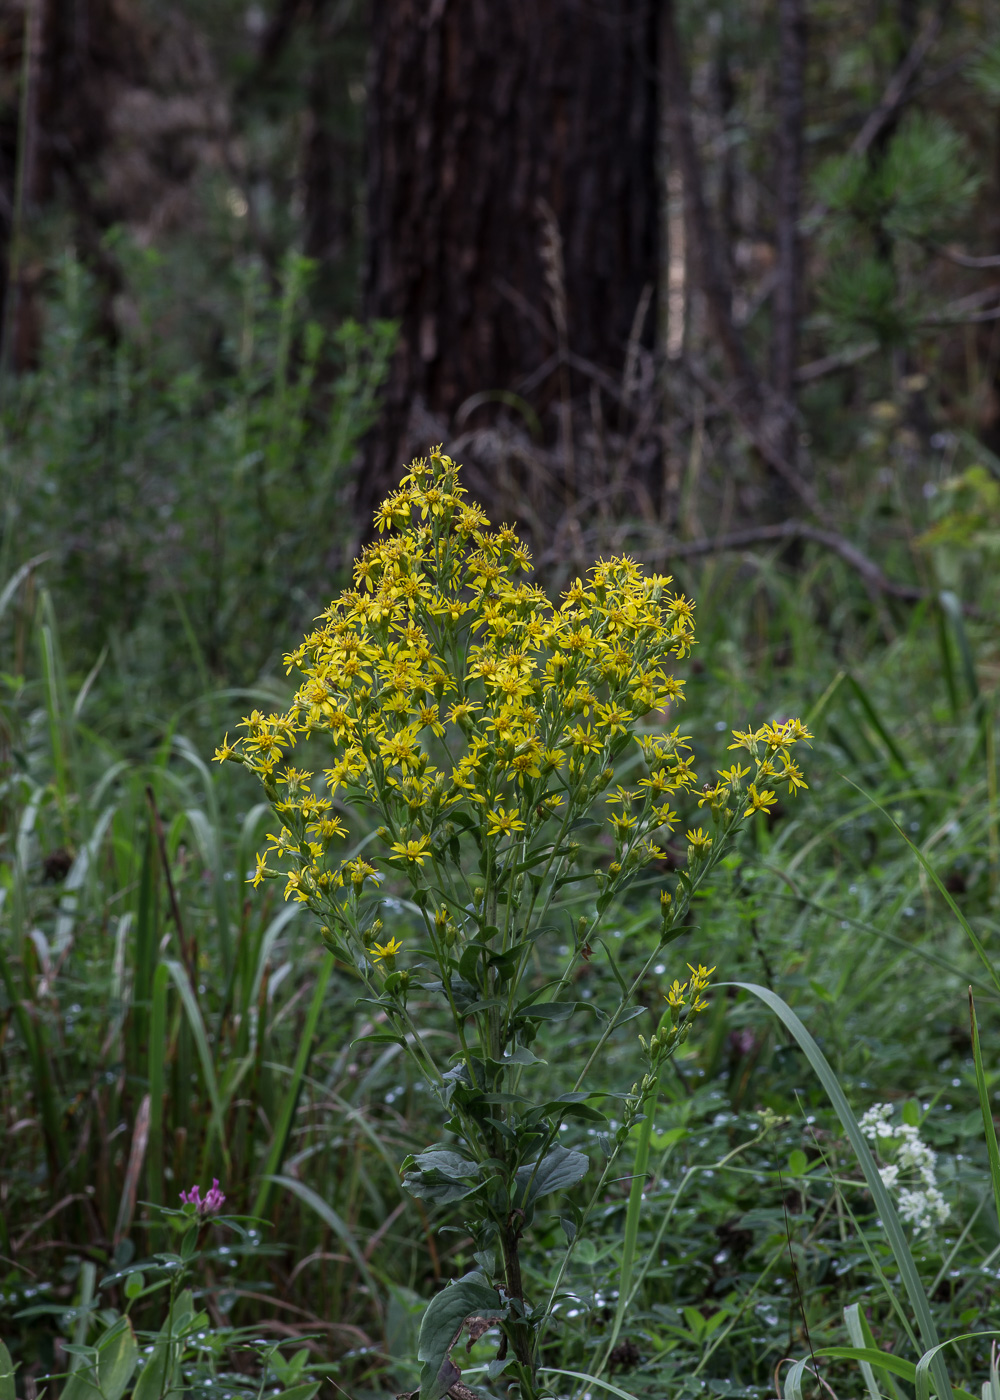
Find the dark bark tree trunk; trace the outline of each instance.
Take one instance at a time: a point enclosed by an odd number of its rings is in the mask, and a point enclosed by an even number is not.
[[[471,395],[496,391],[523,395],[555,435],[552,409],[577,389],[564,352],[618,370],[644,286],[655,283],[657,210],[654,13],[647,0],[374,0],[368,134],[368,215],[365,306],[368,315],[398,320],[401,336],[378,428],[372,436],[357,504],[365,511],[397,480],[403,461],[429,444],[420,439],[420,410],[446,425]]]
[[[778,0],[779,43],[778,70],[778,151],[776,189],[776,272],[772,350],[772,381],[786,418],[780,434],[780,449],[790,465],[796,463],[798,428],[795,418],[796,387],[795,382],[801,309],[802,256],[799,226],[803,180],[804,135],[805,127],[804,82],[806,63],[806,20],[804,0]]]

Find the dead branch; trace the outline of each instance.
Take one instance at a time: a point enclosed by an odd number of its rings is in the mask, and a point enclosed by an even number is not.
[[[991,269],[1000,267],[1000,255],[974,256],[964,254],[955,249],[943,245],[931,244],[929,247],[932,252],[960,267],[977,270]]]
[[[756,545],[781,543],[798,539],[814,543],[833,552],[856,571],[870,590],[911,603],[932,601],[936,595],[917,586],[904,584],[889,578],[879,566],[848,539],[837,531],[819,528],[804,521],[791,518],[777,524],[751,528],[701,540],[670,543],[669,554],[672,558],[689,558],[746,549]],[[973,604],[962,603],[965,616],[980,619],[984,616]]]
[[[848,368],[870,356],[879,349],[879,341],[869,341],[857,346],[849,347],[801,366],[796,371],[796,379],[798,383],[809,383],[841,369]]]

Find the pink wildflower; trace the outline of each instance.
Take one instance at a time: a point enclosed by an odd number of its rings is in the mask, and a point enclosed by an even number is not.
[[[209,1215],[217,1213],[221,1208],[226,1198],[219,1188],[219,1183],[217,1177],[213,1182],[204,1199],[201,1198],[200,1187],[196,1184],[187,1192],[183,1191],[179,1192],[182,1203],[191,1205],[195,1207],[198,1215],[203,1218]]]

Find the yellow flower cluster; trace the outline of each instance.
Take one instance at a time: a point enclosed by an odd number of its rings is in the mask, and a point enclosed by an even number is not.
[[[664,995],[676,1021],[685,1011],[692,1015],[707,1008],[708,1003],[704,998],[703,994],[708,988],[711,975],[716,971],[715,967],[707,968],[700,964],[696,967],[688,963],[688,968],[691,974],[690,978],[683,983],[676,979]]]
[[[648,1042],[640,1033],[639,1040],[654,1069],[689,1036],[695,1016],[708,1008],[708,1001],[704,996],[716,967],[708,968],[699,963],[697,967],[687,964],[691,976],[683,982],[676,978],[664,995],[669,1007],[656,1031]]]
[[[492,530],[480,507],[468,502],[454,461],[438,452],[415,463],[375,515],[379,536],[355,565],[355,585],[324,610],[319,625],[286,660],[304,678],[287,713],[248,715],[241,740],[223,743],[215,757],[238,760],[260,776],[285,827],[270,840],[291,897],[327,906],[332,891],[359,888],[351,870],[330,853],[346,830],[333,809],[338,800],[369,802],[378,813],[387,858],[410,873],[439,857],[457,807],[472,812],[478,838],[493,857],[527,840],[547,820],[589,807],[612,780],[612,766],[638,720],[680,698],[683,685],[668,672],[669,658],[686,656],[693,643],[693,604],[670,590],[670,578],[646,575],[627,557],[600,561],[554,605],[539,588],[518,578],[531,568],[529,554],[510,527]],[[643,741],[650,773],[614,820],[620,855],[635,853],[641,822],[630,809],[637,796],[659,827],[675,820],[664,799],[696,781],[677,731]],[[295,746],[319,734],[328,743],[332,761],[319,775],[289,765]],[[277,874],[261,858],[255,880]]]
[[[614,859],[597,877],[602,893],[661,853],[649,838],[678,821],[669,799],[697,784],[685,735],[662,729],[663,714],[683,693],[669,669],[672,659],[685,657],[694,643],[693,605],[662,576],[648,576],[628,557],[600,561],[555,603],[523,576],[531,570],[530,555],[510,527],[493,530],[481,509],[468,501],[453,460],[437,451],[414,464],[374,515],[379,536],[354,565],[354,587],[332,602],[286,664],[302,678],[287,713],[250,713],[236,742],[225,739],[215,758],[239,761],[259,776],[283,824],[258,862],[253,882],[281,876],[287,896],[309,904],[340,930],[357,934],[375,962],[395,956],[369,940],[375,904],[362,896],[384,876],[373,864],[337,855],[347,830],[336,808],[365,805],[377,814],[384,858],[416,888],[433,889],[447,916],[465,923],[470,891],[463,880],[441,878],[462,841],[474,840],[486,886],[516,903],[516,884],[541,848],[564,856],[572,824],[607,794],[618,761],[643,717],[652,716],[660,731],[639,736],[647,776],[607,797],[615,844]],[[751,770],[736,765],[700,797],[727,831],[751,809],[767,809],[775,795],[755,785],[770,777],[805,786],[788,748],[807,733],[795,720],[736,738],[758,761],[745,801],[741,781]],[[327,764],[318,774],[292,766],[296,747],[316,738],[326,744]],[[709,856],[714,839],[699,828],[688,832],[692,862]],[[738,812],[726,805],[735,794],[741,799]]]

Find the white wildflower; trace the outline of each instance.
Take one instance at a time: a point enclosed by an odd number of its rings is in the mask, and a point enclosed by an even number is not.
[[[892,1124],[892,1105],[881,1104],[872,1106],[861,1118],[860,1126],[882,1157],[890,1156],[894,1159],[878,1167],[884,1187],[896,1192],[900,1217],[918,1230],[930,1230],[950,1217],[950,1207],[937,1186],[936,1177],[937,1154],[921,1139],[919,1126],[907,1123]]]
[[[871,1106],[863,1115],[860,1120],[859,1125],[867,1137],[874,1141],[881,1137],[890,1137],[894,1134],[890,1121],[892,1113],[892,1104],[884,1103]]]

